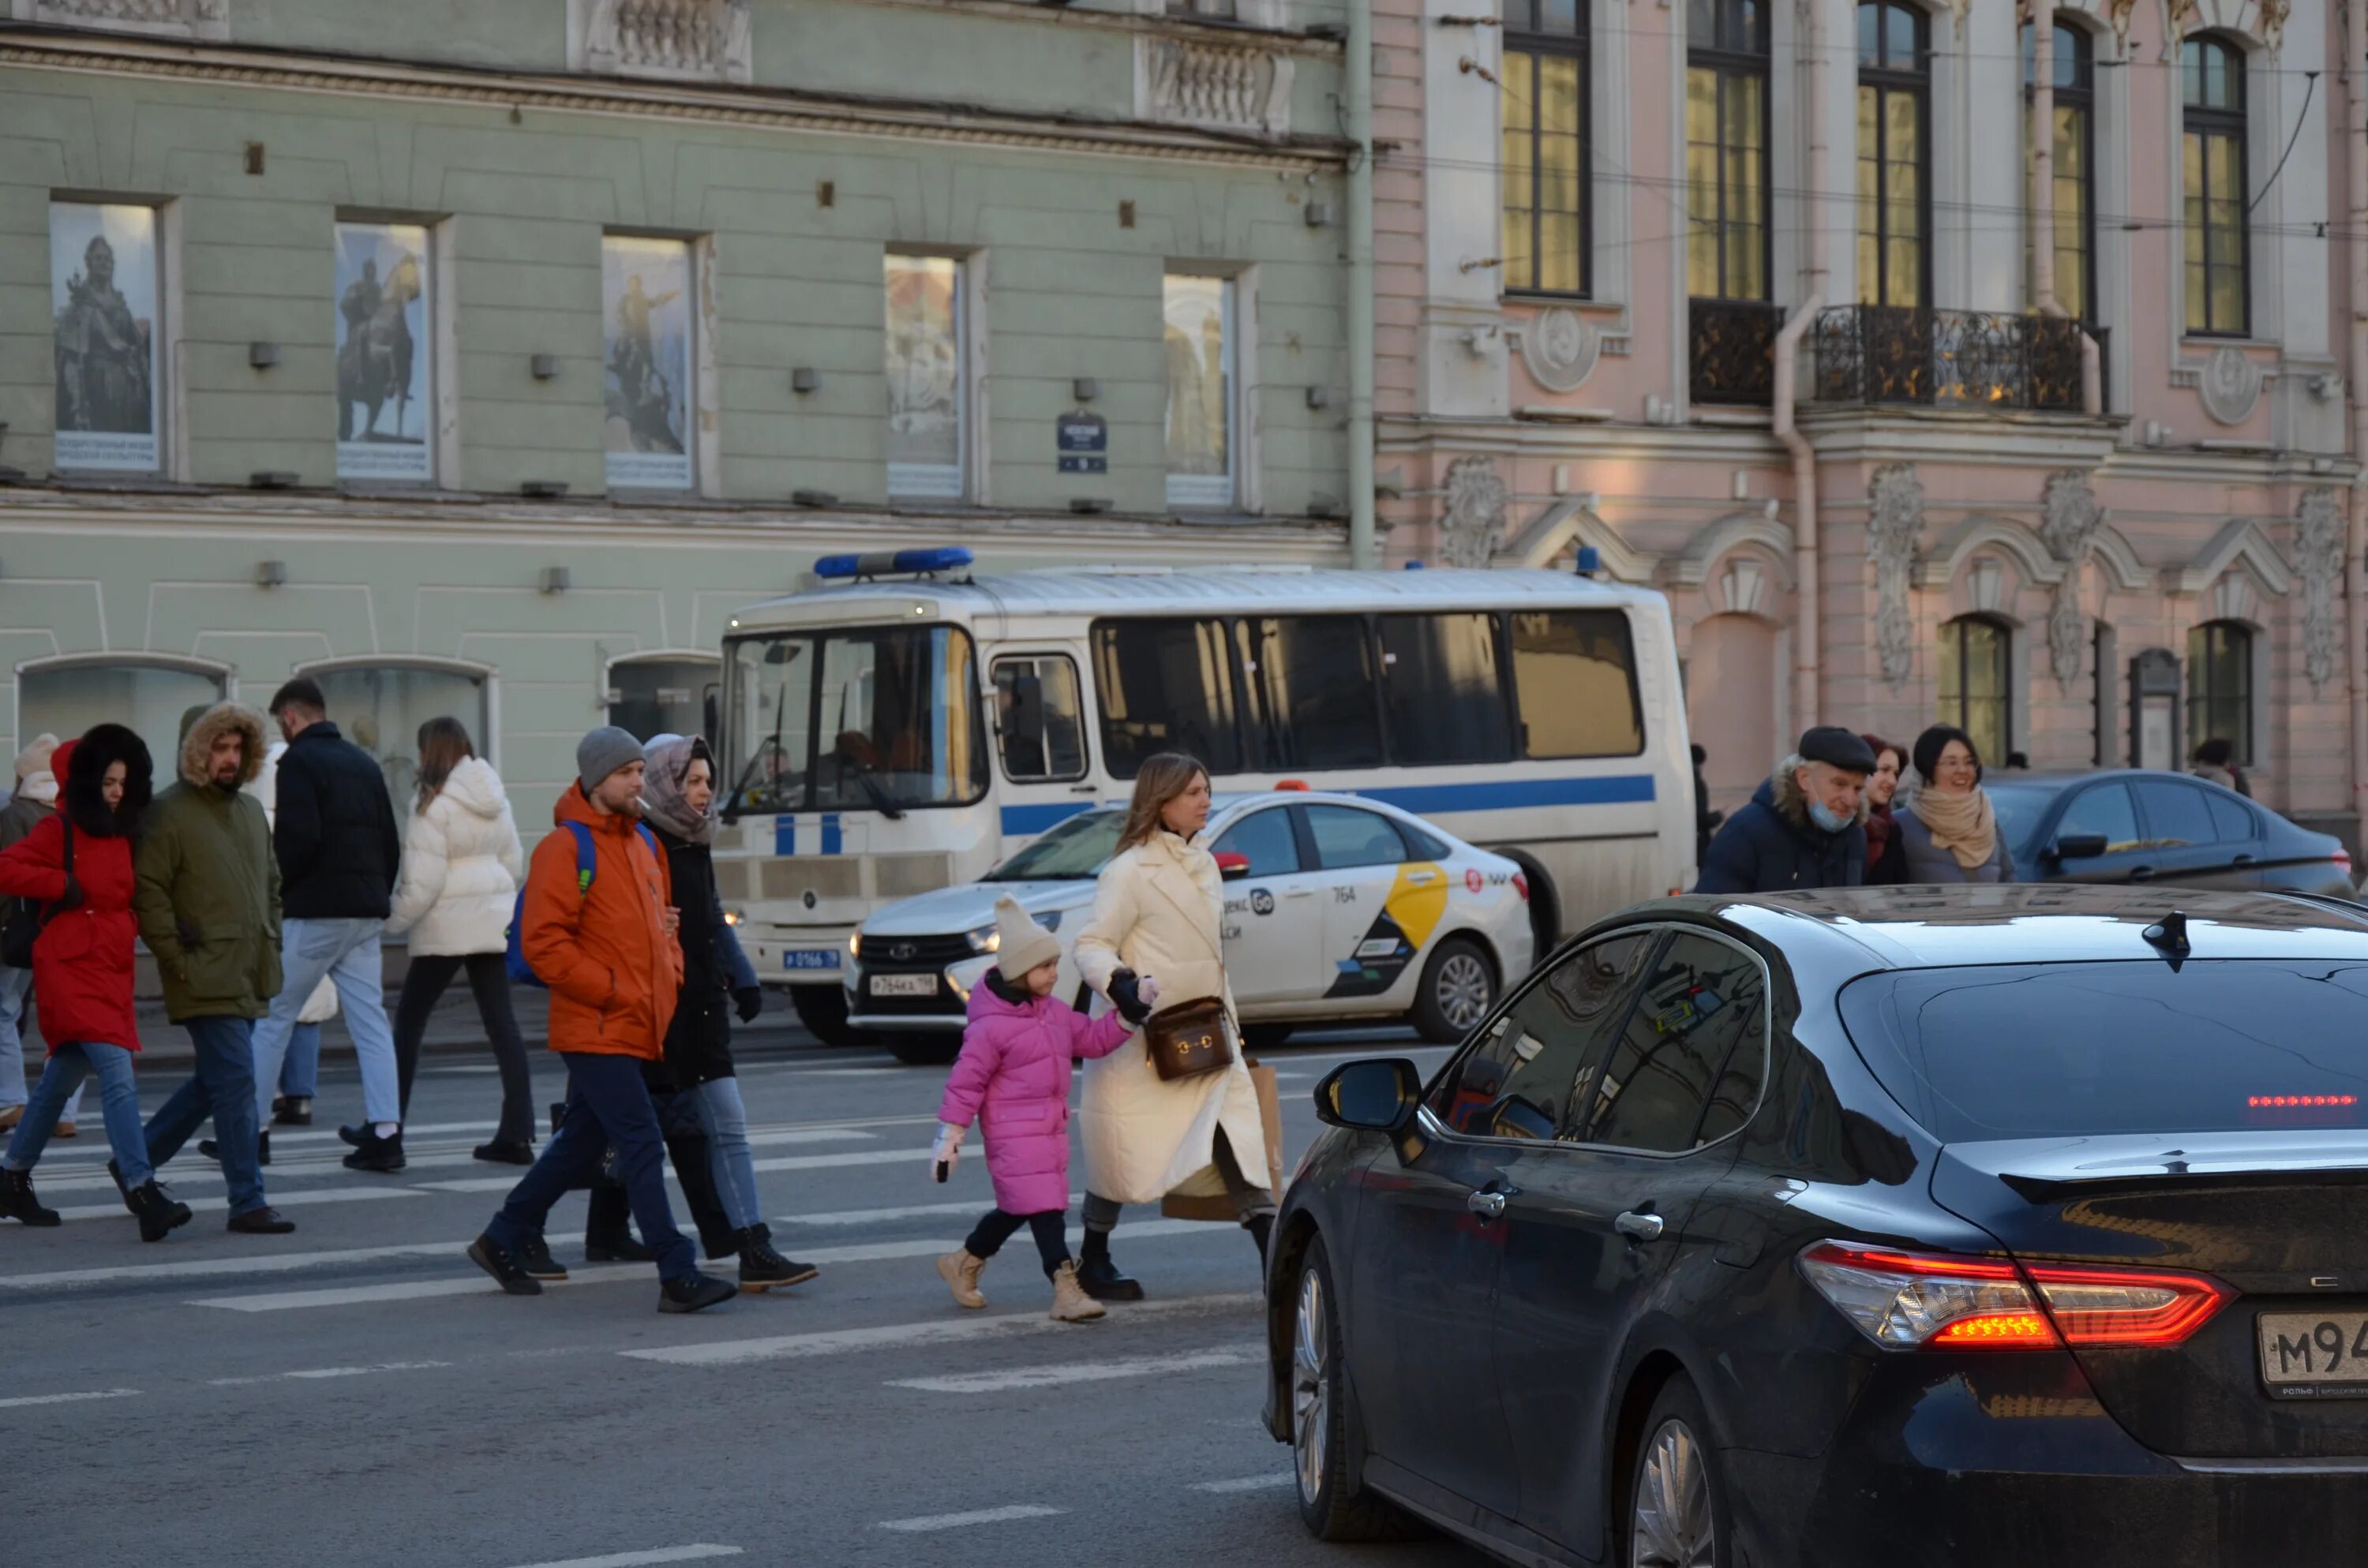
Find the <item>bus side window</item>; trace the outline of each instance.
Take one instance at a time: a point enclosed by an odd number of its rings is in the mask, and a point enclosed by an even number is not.
[[[1015,782],[1069,780],[1083,778],[1087,770],[1086,746],[1076,670],[1069,659],[1057,653],[1006,657],[996,661],[993,673],[1001,751],[1006,777]]]
[[[1105,765],[1113,778],[1133,779],[1145,757],[1163,752],[1180,752],[1197,758],[1216,776],[1242,771],[1233,657],[1226,622],[1216,619],[1129,619],[1095,621],[1092,637]]]
[[[1523,755],[1531,759],[1634,756],[1643,752],[1645,741],[1631,638],[1625,616],[1617,610],[1514,611],[1510,617],[1513,675],[1519,704]]]
[[[1385,616],[1378,617],[1393,760],[1401,767],[1503,762],[1513,756],[1512,737],[1499,667],[1495,617],[1483,611]]]

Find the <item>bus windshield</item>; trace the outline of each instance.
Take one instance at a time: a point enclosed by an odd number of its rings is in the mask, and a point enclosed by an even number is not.
[[[859,627],[746,637],[726,643],[727,720],[724,814],[874,809],[894,819],[908,808],[966,804],[982,798],[987,789],[986,756],[979,734],[973,649],[969,635],[956,627]]]
[[[1115,852],[1126,812],[1119,809],[1085,812],[1048,830],[990,872],[985,881],[1079,881],[1095,879]]]

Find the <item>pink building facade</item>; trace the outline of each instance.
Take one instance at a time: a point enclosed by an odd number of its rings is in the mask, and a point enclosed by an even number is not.
[[[1564,565],[1590,545],[1611,576],[1668,592],[1686,666],[1690,717],[1719,804],[1739,801],[1805,722],[1840,722],[1906,740],[1935,719],[1964,723],[1995,763],[2020,750],[2039,768],[2179,764],[2200,739],[2229,739],[2265,802],[2357,841],[2363,697],[2356,311],[2368,224],[2360,181],[2362,24],[2335,0],[2066,0],[2036,17],[2054,61],[2033,69],[2030,0],[1376,0],[1377,457],[1388,560]],[[2054,128],[2035,179],[2029,131]]]

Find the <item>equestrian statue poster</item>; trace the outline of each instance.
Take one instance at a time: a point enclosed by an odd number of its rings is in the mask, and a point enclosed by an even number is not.
[[[608,235],[602,241],[605,315],[605,442],[607,483],[612,487],[689,489],[692,484],[691,460],[687,440],[689,425],[693,275],[689,245],[681,240]]]
[[[340,479],[430,483],[435,477],[430,431],[434,409],[428,315],[428,232],[423,225],[340,222],[336,229],[337,474]]]

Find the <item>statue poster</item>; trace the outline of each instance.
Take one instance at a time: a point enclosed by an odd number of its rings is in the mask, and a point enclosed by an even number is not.
[[[336,473],[340,479],[427,483],[435,478],[431,431],[434,415],[428,297],[428,230],[413,224],[339,223],[335,229],[335,265],[337,418]]]
[[[609,235],[601,241],[605,335],[606,481],[611,488],[689,489],[693,482],[688,438],[691,398],[692,262],[688,241]]]
[[[60,468],[153,473],[161,468],[157,212],[146,205],[54,202],[50,209],[54,340],[55,463]]]
[[[886,372],[888,405],[887,482],[891,496],[959,500],[963,493],[962,353],[960,301],[961,263],[951,258],[890,255],[885,257],[886,320]]]
[[[1167,501],[1171,507],[1225,508],[1235,504],[1233,466],[1233,282],[1225,278],[1170,274],[1165,280]]]

